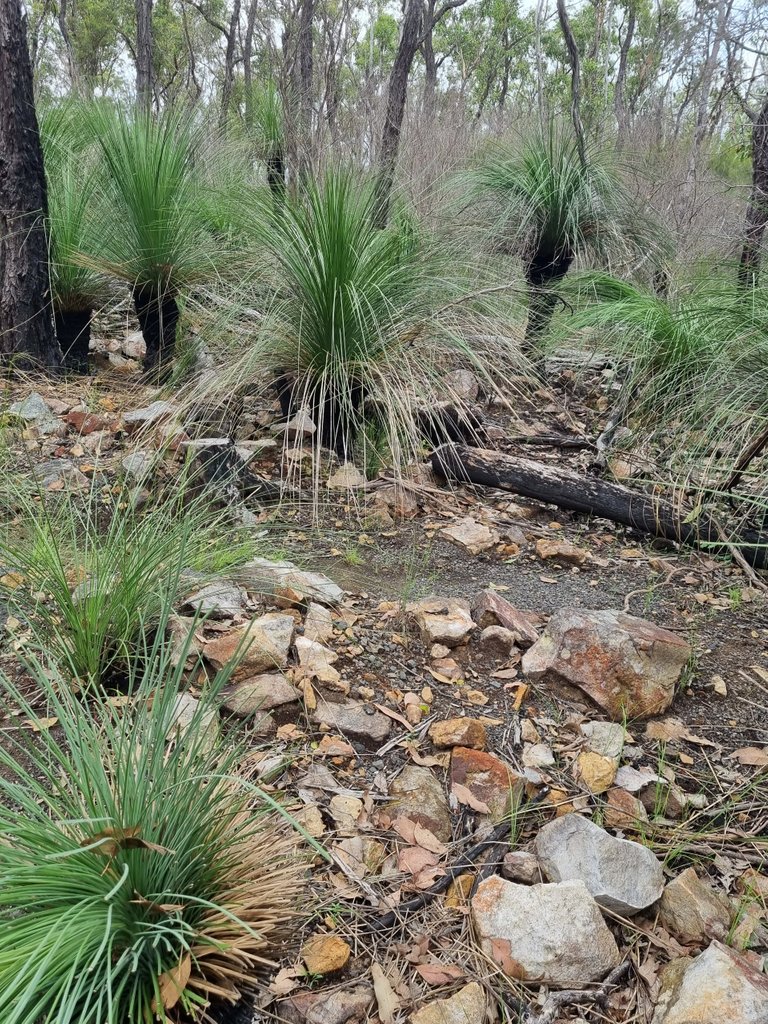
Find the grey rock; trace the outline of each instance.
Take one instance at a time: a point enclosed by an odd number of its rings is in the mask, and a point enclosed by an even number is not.
[[[457,369],[446,374],[443,379],[443,383],[450,395],[451,400],[455,401],[472,403],[477,400],[479,392],[479,384],[477,376],[471,371],[466,369]]]
[[[310,602],[304,621],[304,636],[308,639],[323,644],[333,636],[334,629],[333,618],[329,610],[324,606],[316,602]]]
[[[419,629],[423,640],[431,644],[439,643],[451,648],[464,643],[475,629],[475,624],[470,614],[469,603],[462,599],[430,597],[407,605],[406,610]]]
[[[182,605],[182,611],[209,617],[213,619],[222,619],[231,618],[242,613],[247,599],[247,594],[242,588],[223,578],[211,581],[185,599]]]
[[[487,1001],[484,989],[478,982],[471,982],[449,997],[433,1000],[414,1012],[410,1017],[410,1024],[485,1024],[486,1018]]]
[[[267,673],[243,680],[227,688],[222,694],[223,706],[234,714],[240,716],[249,716],[259,711],[266,711],[278,706],[298,701],[301,695],[281,673]]]
[[[553,884],[518,885],[493,875],[480,883],[471,901],[472,920],[483,951],[509,973],[525,983],[548,985],[561,988],[577,988],[601,979],[620,962],[620,955],[614,938],[604,920],[597,904],[581,881],[574,880]]]
[[[550,822],[539,831],[534,844],[536,854],[546,878],[554,882],[576,879],[582,880],[598,904],[623,916],[630,916],[650,906],[661,896],[664,885],[662,867],[652,851],[638,843],[614,837],[588,819],[572,812]]]
[[[37,436],[48,436],[52,435],[63,436],[67,431],[67,426],[53,411],[46,401],[37,393],[32,393],[26,399],[12,403],[8,410],[10,414],[19,418],[30,427]]]
[[[292,1024],[362,1024],[368,1017],[368,1009],[374,998],[373,988],[365,984],[330,989],[314,992],[301,992],[278,1002],[277,1019]]]
[[[127,432],[133,433],[144,427],[153,426],[172,416],[177,410],[175,404],[169,401],[158,400],[145,407],[125,413],[123,417],[123,422]]]
[[[704,952],[695,958],[684,958],[672,961],[662,973],[661,989],[651,1024],[768,1024],[768,977],[759,971],[742,955],[714,940]]]
[[[387,807],[387,813],[391,819],[401,816],[408,818],[428,829],[442,841],[450,841],[452,834],[451,812],[443,787],[434,774],[427,768],[415,765],[407,765],[393,781],[390,786],[390,796],[394,798]]]
[[[169,737],[173,736],[182,741],[191,730],[195,730],[193,739],[197,741],[199,736],[204,747],[208,750],[215,745],[219,735],[219,719],[216,711],[211,708],[207,708],[197,699],[186,693],[179,693],[175,700],[169,732]]]
[[[222,669],[234,659],[238,659],[238,665],[234,672],[233,681],[239,681],[270,670],[284,668],[287,663],[289,650],[293,637],[295,622],[291,615],[279,613],[268,613],[250,622],[246,627],[233,631],[206,644],[204,653],[207,660],[217,669]]]
[[[318,723],[324,723],[343,734],[361,739],[381,743],[388,737],[391,730],[391,719],[375,710],[369,713],[366,705],[350,700],[333,703],[320,698],[312,716],[313,720]]]
[[[75,490],[87,490],[90,485],[88,478],[79,470],[71,460],[65,459],[52,459],[35,466],[32,471],[34,477],[44,489],[48,488],[52,485],[61,482],[68,488]]]
[[[126,475],[138,483],[143,482],[149,475],[152,469],[154,462],[154,456],[146,450],[137,450],[130,453],[122,459],[121,465]]]
[[[502,874],[504,878],[517,883],[530,885],[541,882],[541,874],[536,856],[531,851],[519,850],[505,854],[502,864]]]
[[[508,658],[516,646],[516,634],[505,627],[497,625],[491,625],[483,629],[478,639],[478,644],[486,654],[500,658]]]
[[[302,570],[290,561],[272,561],[262,558],[256,558],[242,566],[237,572],[237,581],[255,594],[270,595],[280,590],[289,589],[299,592],[308,598],[330,606],[338,605],[344,597],[344,590],[324,574]]]

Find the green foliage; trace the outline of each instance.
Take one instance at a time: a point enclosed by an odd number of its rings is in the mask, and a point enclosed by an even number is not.
[[[282,98],[274,82],[254,84],[250,97],[246,101],[246,128],[260,158],[265,161],[285,153],[286,137],[285,115]]]
[[[491,366],[509,371],[512,350],[497,327],[495,335],[485,322],[484,340],[473,346],[467,340],[485,321],[476,307],[462,302],[461,258],[450,246],[435,244],[411,219],[398,215],[385,231],[373,226],[374,195],[366,183],[356,184],[350,172],[329,173],[322,184],[309,183],[300,197],[289,198],[284,206],[276,207],[258,192],[253,195],[247,229],[257,270],[253,286],[259,289],[258,299],[246,295],[242,316],[235,329],[249,337],[249,352],[222,379],[221,388],[267,375],[267,383],[286,373],[295,381],[296,404],[309,406],[319,428],[316,440],[328,445],[328,436],[343,421],[349,424],[349,438],[365,440],[364,425],[374,402],[387,439],[377,438],[377,448],[388,447],[395,462],[420,445],[416,406],[430,408],[441,397],[450,397],[442,382],[444,359],[454,352],[488,377]],[[256,333],[250,323],[254,305],[264,310]]]
[[[34,742],[24,742],[25,731],[7,735],[0,747],[0,972],[4,1024],[147,1024],[155,1020],[202,1020],[208,996],[217,993],[234,1001],[262,966],[298,905],[303,882],[294,842],[283,819],[270,812],[275,802],[235,775],[245,751],[235,735],[220,743],[215,697],[227,680],[226,672],[213,679],[208,695],[182,716],[177,694],[184,678],[184,657],[175,669],[160,643],[154,646],[142,671],[131,676],[131,700],[119,706],[105,698],[89,704],[51,685],[43,668],[32,669],[58,727],[54,731],[10,680],[2,680],[6,694],[37,731]]]
[[[105,192],[106,198],[99,227],[103,247],[97,263],[101,268],[133,285],[148,285],[161,294],[174,293],[184,286],[210,278],[214,275],[219,253],[214,240],[206,230],[198,206],[200,188],[195,166],[202,144],[201,130],[187,116],[167,114],[158,119],[147,118],[118,109],[98,107],[93,110],[92,130],[100,145],[106,169]]]
[[[658,230],[637,212],[637,201],[624,185],[618,172],[603,153],[589,152],[586,167],[581,162],[575,141],[568,133],[552,128],[524,140],[519,148],[502,147],[492,151],[468,179],[474,194],[489,205],[497,244],[519,253],[526,264],[543,259],[554,262],[576,256],[590,256],[602,262],[627,260],[634,252],[652,253],[658,243]]]
[[[34,496],[14,495],[16,519],[8,518],[0,542],[0,560],[9,573],[0,591],[15,615],[32,634],[27,644],[64,680],[88,687],[102,684],[115,673],[125,673],[127,664],[146,649],[147,639],[172,606],[182,586],[184,569],[205,573],[247,560],[252,551],[235,535],[221,514],[217,515],[205,500],[190,501],[182,490],[139,510],[134,507],[127,491],[119,505],[106,504],[95,486],[84,499],[68,492],[44,503]]]

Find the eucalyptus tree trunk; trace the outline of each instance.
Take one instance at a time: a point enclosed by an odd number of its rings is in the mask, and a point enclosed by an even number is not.
[[[313,85],[314,62],[313,35],[315,12],[315,0],[302,0],[299,15],[297,46],[298,140],[297,164],[300,177],[307,175],[312,165],[311,155],[312,137]]]
[[[627,26],[624,37],[621,41],[618,66],[614,91],[614,109],[617,125],[619,147],[623,145],[628,131],[628,118],[625,94],[628,66],[628,59],[633,40],[636,27],[636,13],[633,5],[628,12]]]
[[[253,48],[253,43],[258,0],[251,0],[248,10],[245,36],[243,43],[243,72],[244,90],[245,122],[248,129],[252,129],[253,123],[253,74],[252,70]]]
[[[585,134],[581,114],[581,65],[580,56],[576,40],[573,33],[564,0],[557,0],[557,13],[567,48],[571,70],[571,111],[573,124],[579,156],[582,166],[587,166]]]
[[[43,158],[34,103],[32,72],[26,38],[26,20],[20,0],[1,0],[0,5],[0,358],[28,366],[34,364],[55,367],[60,365],[61,355],[54,333],[49,288],[48,254],[45,227],[47,203]]]
[[[740,259],[738,274],[739,285],[744,288],[757,285],[761,260],[761,248],[768,219],[768,93],[753,123],[752,138],[752,186],[745,224],[744,243]]]
[[[379,150],[374,220],[377,227],[384,228],[388,222],[401,133],[406,104],[408,80],[413,61],[421,43],[423,24],[423,0],[405,0],[405,10],[397,50],[390,74],[387,92],[387,103]]]
[[[153,49],[152,26],[152,6],[153,0],[136,0],[135,8],[136,14],[136,49],[135,53],[136,73],[136,97],[138,110],[147,116],[151,113],[153,93]]]
[[[240,15],[241,0],[234,0],[228,30],[226,36],[227,45],[226,45],[224,73],[221,94],[221,103],[219,119],[219,125],[222,132],[226,131],[234,81],[235,47]]]

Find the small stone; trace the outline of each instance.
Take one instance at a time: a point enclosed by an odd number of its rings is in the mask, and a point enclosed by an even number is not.
[[[479,750],[484,750],[486,743],[486,733],[485,726],[477,719],[462,717],[436,722],[429,728],[429,737],[435,746],[441,748],[448,748],[458,746],[467,747]]]
[[[332,489],[356,489],[363,488],[367,482],[365,477],[353,463],[346,462],[328,479],[328,487]]]
[[[27,429],[34,437],[57,436],[64,436],[67,431],[67,426],[54,412],[48,403],[37,393],[32,393],[24,400],[12,403],[8,409],[9,415],[17,417],[27,425]]]
[[[336,606],[343,600],[344,590],[325,575],[321,573],[302,570],[290,561],[272,561],[262,558],[255,558],[239,568],[237,572],[237,581],[251,592],[260,595],[271,595],[289,588],[303,594],[305,598],[313,600],[325,605]]]
[[[667,885],[659,902],[659,918],[664,928],[682,942],[689,944],[703,944],[712,939],[725,940],[728,934],[732,917],[730,903],[727,897],[716,892],[707,883],[700,879],[693,868],[689,867]]]
[[[191,661],[202,652],[202,645],[195,632],[199,624],[194,618],[187,618],[173,614],[168,617],[167,632],[171,642],[171,654],[172,664],[175,668],[182,658],[190,663],[188,667],[192,667]],[[76,600],[73,592],[73,601]]]
[[[742,874],[738,880],[738,886],[741,891],[764,900],[768,901],[768,875],[761,873],[753,868],[749,868]]]
[[[612,787],[616,776],[618,765],[615,759],[589,751],[583,751],[578,755],[575,765],[575,773],[577,778],[591,793],[596,795],[604,793]]]
[[[413,619],[420,631],[424,642],[432,644],[439,643],[452,648],[464,643],[475,629],[475,624],[470,614],[468,602],[461,599],[430,597],[407,605],[406,610]]]
[[[394,798],[387,806],[387,814],[393,820],[399,816],[408,818],[432,832],[440,841],[447,842],[452,838],[452,825],[450,809],[442,786],[434,774],[427,768],[416,765],[407,765],[390,785],[390,796]]]
[[[661,865],[651,850],[635,842],[614,837],[588,819],[572,812],[552,821],[540,830],[534,842],[535,851],[545,875],[552,882],[574,879],[582,880],[599,905],[623,916],[632,916],[657,901],[665,887]]]
[[[442,644],[437,643],[432,645],[430,652],[430,659],[437,661],[438,660],[442,660],[448,658],[450,654],[450,648]]]
[[[604,815],[604,824],[608,827],[626,831],[630,830],[638,831],[642,823],[648,821],[648,816],[645,808],[641,801],[625,790],[614,788],[609,791],[606,798],[606,805]]]
[[[579,729],[586,739],[587,750],[618,761],[621,756],[625,742],[625,731],[622,725],[605,721],[591,721],[582,724]]]
[[[325,834],[325,826],[320,808],[315,804],[309,804],[294,813],[294,817],[301,827],[312,837],[317,839],[321,837]]]
[[[448,372],[443,378],[443,384],[450,395],[452,401],[457,401],[463,403],[472,403],[477,401],[479,390],[479,384],[477,376],[471,371],[466,369],[459,369]]]
[[[519,643],[524,646],[529,646],[537,641],[539,636],[537,625],[539,617],[527,612],[522,611],[514,606],[495,591],[489,589],[480,592],[472,598],[471,613],[474,620],[482,629],[492,625],[500,625],[512,631]]]
[[[204,652],[206,659],[217,669],[221,669],[237,657],[238,663],[233,675],[233,681],[240,681],[269,670],[286,666],[295,626],[294,617],[281,613],[268,613],[251,622],[247,627],[236,630],[206,644]]]
[[[472,920],[483,951],[507,973],[519,981],[562,988],[579,988],[601,979],[620,962],[620,955],[614,938],[604,921],[597,904],[581,881],[575,880],[552,884],[519,885],[494,876],[481,881],[471,902]]]
[[[505,627],[497,625],[491,625],[482,630],[477,642],[486,654],[494,657],[508,659],[515,648],[516,640],[516,634]]]
[[[319,697],[317,707],[312,714],[312,720],[319,724],[324,723],[342,734],[377,743],[381,743],[388,738],[391,729],[391,720],[376,710],[369,714],[365,705],[352,700],[346,700],[334,704]]]
[[[189,731],[195,729],[193,739],[194,743],[201,742],[203,747],[207,750],[213,747],[218,739],[219,733],[219,722],[217,712],[213,709],[201,709],[201,702],[187,693],[179,693],[175,700],[168,736],[177,738],[181,743]]]
[[[304,622],[304,635],[307,639],[323,644],[333,636],[333,619],[329,610],[324,606],[315,602],[310,602]]]
[[[444,999],[433,1000],[410,1015],[410,1024],[484,1024],[486,1017],[486,998],[484,990],[478,982],[470,982],[453,995]]]
[[[456,784],[466,787],[475,799],[488,807],[493,820],[500,820],[510,812],[512,805],[518,803],[524,788],[524,779],[500,759],[489,753],[464,747],[453,747],[451,759],[451,786]]]
[[[166,401],[156,401],[145,407],[125,413],[123,417],[123,422],[127,432],[132,434],[143,428],[157,425],[163,421],[168,419],[178,410],[172,402]]]
[[[310,975],[326,975],[343,969],[349,961],[351,954],[351,947],[340,937],[332,935],[321,934],[313,936],[302,945],[300,955]]]
[[[123,355],[127,358],[142,362],[146,355],[146,343],[141,331],[133,331],[127,333],[120,346]]]
[[[286,437],[291,441],[304,438],[311,438],[316,432],[316,426],[309,413],[306,409],[300,409],[291,419],[286,422],[283,428]]]
[[[460,665],[452,658],[443,658],[432,662],[431,668],[436,672],[450,681],[460,681],[464,676],[464,672]]]
[[[260,711],[266,711],[278,706],[298,701],[301,695],[281,673],[267,673],[243,680],[225,689],[222,694],[222,706],[238,717],[248,717]]]
[[[82,411],[72,411],[66,416],[66,421],[74,430],[77,433],[84,436],[100,431],[114,429],[116,425],[116,421],[108,417],[93,413],[89,413]]]
[[[152,469],[154,461],[154,457],[148,452],[143,450],[137,450],[130,453],[122,459],[121,464],[126,475],[136,482],[141,483],[148,477]]]
[[[501,873],[503,877],[516,883],[529,885],[538,883],[542,881],[538,861],[534,853],[522,850],[506,853],[502,863]]]
[[[213,619],[223,619],[232,618],[242,613],[247,597],[246,591],[227,580],[220,579],[211,581],[188,597],[184,601],[181,608],[182,612],[193,613]]]
[[[661,989],[651,1024],[765,1024],[768,1020],[768,977],[757,970],[747,958],[713,940],[707,949],[697,957],[674,960],[666,967],[661,976]]]
[[[70,459],[52,459],[33,467],[32,473],[43,489],[67,488],[73,490],[87,490],[90,486],[89,480],[75,465]]]
[[[690,646],[676,634],[620,611],[564,608],[553,615],[542,636],[523,657],[523,671],[529,679],[566,683],[580,688],[615,720],[656,715],[667,709],[673,698],[676,684],[691,654]]]
[[[537,555],[543,560],[548,560],[580,566],[588,559],[588,552],[566,541],[553,540],[542,538],[537,541],[536,546]]]
[[[525,744],[522,755],[522,762],[524,767],[536,769],[541,768],[550,767],[555,764],[555,757],[551,747],[547,743],[540,742],[533,744]]]
[[[367,1011],[373,1000],[374,994],[372,987],[363,983],[349,987],[325,989],[318,991],[304,991],[280,1001],[277,1005],[276,1019],[287,1024],[362,1024],[368,1017]]]
[[[497,533],[485,525],[477,522],[473,517],[467,516],[454,524],[440,530],[440,535],[458,546],[463,548],[470,554],[475,555],[490,548],[499,542],[499,537]]]

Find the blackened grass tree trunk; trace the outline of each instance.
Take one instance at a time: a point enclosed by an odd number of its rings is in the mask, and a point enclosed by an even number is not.
[[[54,317],[56,337],[62,353],[64,369],[83,374],[88,372],[88,362],[91,332],[92,309],[80,309],[72,310],[58,307],[54,304]]]
[[[557,294],[554,289],[565,277],[575,257],[575,253],[567,246],[560,250],[556,250],[549,246],[541,245],[525,263],[525,274],[529,289],[528,315],[523,349],[529,354],[537,349],[538,341],[546,334],[552,319],[558,300]]]
[[[163,288],[154,283],[137,283],[133,289],[134,306],[146,346],[146,354],[143,365],[145,373],[151,376],[158,376],[165,372],[174,354],[180,312],[178,304],[178,295],[174,288],[167,287]]]
[[[744,239],[738,272],[738,281],[741,288],[757,286],[760,269],[762,243],[768,221],[768,95],[767,93],[759,113],[754,116],[752,134],[752,187],[746,217]]]
[[[0,357],[28,365],[56,367],[60,364],[60,351],[54,334],[50,298],[47,243],[45,225],[47,202],[43,158],[34,103],[32,74],[26,38],[26,19],[22,11],[21,0],[1,0],[0,5]]]

